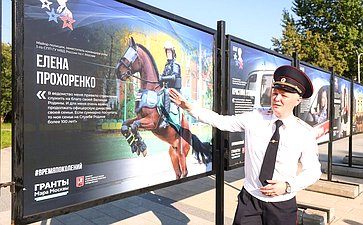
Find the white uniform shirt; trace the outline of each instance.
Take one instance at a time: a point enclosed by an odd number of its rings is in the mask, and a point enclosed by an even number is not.
[[[210,110],[196,107],[189,113],[200,121],[211,125],[223,131],[238,132],[245,130],[245,176],[244,187],[250,194],[259,199],[266,202],[278,202],[288,200],[294,197],[297,192],[316,182],[320,178],[321,172],[321,166],[318,157],[318,146],[312,128],[303,121],[293,115],[282,120],[283,124],[279,130],[280,134],[280,138],[275,167],[272,180],[287,181],[291,187],[291,193],[273,197],[267,196],[262,194],[259,189],[262,185],[259,179],[260,170],[268,144],[275,130],[275,122],[278,118],[271,112],[255,110],[255,111],[232,116],[224,116],[220,115]],[[302,166],[302,170],[297,176],[298,163],[300,159]]]

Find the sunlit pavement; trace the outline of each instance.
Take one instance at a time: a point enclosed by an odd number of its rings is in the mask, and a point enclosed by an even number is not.
[[[215,225],[215,175],[202,178],[131,197],[64,215],[33,223],[33,225],[92,225],[97,224],[104,225],[108,224],[143,225],[184,225],[188,224],[201,225]],[[331,207],[335,209],[335,220],[330,224],[339,225],[349,224],[359,225],[363,225],[363,196],[361,193],[357,198],[352,199],[303,190],[297,196],[298,200],[316,202],[327,207]],[[224,199],[224,206],[225,225],[233,224],[232,223],[237,202],[237,196],[243,184],[243,168],[239,168],[225,172]],[[10,204],[11,204],[9,187],[1,189],[0,206],[0,224],[5,225],[10,224]],[[1,182],[10,181],[11,166],[10,163],[11,150],[10,148],[1,150]],[[347,139],[343,139],[333,143],[333,148],[334,160],[339,161],[348,153],[348,149]],[[363,152],[363,135],[356,135],[353,140],[353,149],[358,148]],[[326,158],[325,151],[327,154],[327,144],[320,146],[321,161]],[[363,179],[357,179],[358,182],[363,183]],[[363,154],[359,152],[356,154]]]

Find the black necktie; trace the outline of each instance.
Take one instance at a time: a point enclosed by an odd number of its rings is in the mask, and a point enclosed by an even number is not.
[[[259,179],[264,187],[265,185],[269,184],[265,181],[267,180],[271,180],[272,179],[275,165],[277,152],[279,143],[280,136],[279,133],[279,127],[283,124],[281,120],[276,120],[275,124],[276,128],[274,133],[271,138],[267,148],[261,168]]]

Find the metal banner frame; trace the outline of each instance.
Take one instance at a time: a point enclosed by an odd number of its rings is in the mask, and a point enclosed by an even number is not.
[[[140,189],[136,189],[125,193],[115,194],[102,198],[77,204],[73,204],[68,206],[26,216],[24,216],[24,155],[24,117],[26,113],[24,110],[24,50],[24,9],[25,1],[13,0],[12,4],[13,14],[13,104],[13,117],[12,156],[13,154],[12,162],[13,180],[15,184],[15,190],[12,196],[12,224],[25,224],[60,215],[91,207],[135,195],[147,192],[153,190],[185,182],[207,176],[212,175],[216,173],[215,165],[219,163],[214,163],[211,171],[188,177],[181,179],[150,186]],[[213,37],[216,31],[210,28],[143,3],[133,0],[120,0],[115,1],[156,15],[166,19],[209,34]],[[213,155],[216,155],[215,151],[215,147],[220,140],[213,138]],[[213,95],[218,96],[217,91],[215,86]],[[219,84],[215,82],[215,73],[214,76],[214,85]],[[211,131],[215,135],[215,128]],[[213,162],[217,162],[214,156]],[[213,100],[214,104],[219,101]]]

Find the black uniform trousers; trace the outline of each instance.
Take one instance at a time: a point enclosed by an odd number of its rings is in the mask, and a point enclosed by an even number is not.
[[[265,202],[260,200],[256,198],[251,195],[243,188],[238,197],[238,205],[235,214],[233,225],[297,225],[297,206],[295,197],[289,200],[280,202]]]

